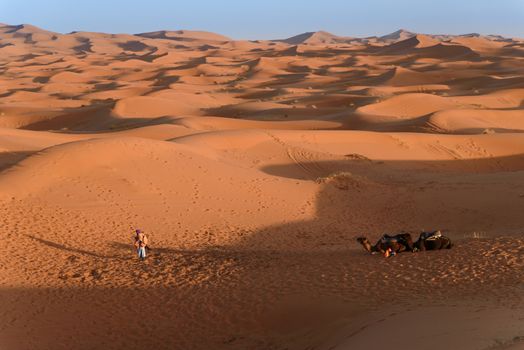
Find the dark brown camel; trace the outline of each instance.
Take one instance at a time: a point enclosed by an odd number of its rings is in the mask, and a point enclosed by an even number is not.
[[[366,237],[358,237],[357,240],[363,246],[365,250],[371,253],[380,253],[389,256],[389,252],[395,253],[399,253],[405,251],[414,251],[413,241],[411,236],[408,232],[395,235],[391,236],[387,234],[383,235],[377,242],[375,245],[372,245]]]
[[[419,238],[414,244],[415,249],[422,251],[426,250],[430,250],[451,249],[452,245],[451,239],[443,235],[442,235],[440,231],[436,231],[432,232],[422,232],[419,237]]]

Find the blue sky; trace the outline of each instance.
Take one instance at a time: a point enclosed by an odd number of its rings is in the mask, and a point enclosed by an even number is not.
[[[308,31],[325,30],[339,35],[356,36],[365,36],[388,33],[403,28],[421,33],[446,34],[459,34],[477,32],[484,34],[501,34],[507,36],[524,37],[524,0],[325,0],[319,1],[297,0],[194,0],[190,1],[170,0],[0,0],[0,22],[10,24],[28,23],[50,30],[65,33],[75,30],[94,31],[114,33],[137,33],[164,29],[168,30],[183,29],[205,30],[219,33],[238,39],[268,39],[283,38]]]

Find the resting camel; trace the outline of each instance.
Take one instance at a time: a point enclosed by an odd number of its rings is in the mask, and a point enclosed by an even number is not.
[[[371,253],[381,253],[387,256],[389,255],[389,252],[398,253],[405,251],[414,251],[414,247],[411,235],[408,233],[403,233],[392,236],[385,234],[379,239],[375,245],[372,245],[366,237],[358,237],[357,240],[360,244],[362,244],[365,250]]]
[[[434,231],[432,232],[422,232],[420,235],[418,240],[414,243],[414,247],[418,250],[422,251],[426,250],[430,250],[451,249],[452,245],[451,239],[443,235],[442,235],[440,231]]]

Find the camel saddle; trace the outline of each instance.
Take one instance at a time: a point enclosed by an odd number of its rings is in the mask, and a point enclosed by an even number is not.
[[[442,234],[440,230],[436,230],[438,231],[426,232],[422,232],[420,236],[420,239],[427,240],[436,240],[442,237]]]
[[[383,235],[380,240],[382,243],[391,242],[397,242],[400,240],[397,237],[389,235],[390,234],[383,234]]]

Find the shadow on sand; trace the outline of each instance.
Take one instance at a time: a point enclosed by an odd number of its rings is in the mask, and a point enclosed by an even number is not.
[[[366,254],[354,242],[354,236],[363,233],[377,235],[402,229],[445,228],[453,236],[464,229],[481,230],[519,229],[524,223],[521,215],[524,203],[508,208],[505,204],[512,195],[517,202],[520,191],[524,191],[524,179],[516,170],[524,169],[524,156],[486,161],[434,162],[376,162],[354,157],[345,161],[291,163],[264,167],[263,171],[276,176],[318,181],[315,219],[265,227],[242,238],[235,246],[213,247],[190,251],[154,245],[145,263],[133,262],[131,243],[107,242],[116,254],[108,256],[30,236],[31,240],[57,250],[59,256],[72,254],[81,256],[78,262],[68,262],[70,271],[82,271],[96,268],[98,276],[79,284],[71,277],[64,281],[64,288],[2,289],[0,293],[3,302],[0,311],[0,346],[7,349],[284,349],[322,348],[325,340],[357,319],[347,334],[354,334],[366,324],[358,322],[370,312],[394,305],[409,308],[427,304],[427,296],[431,295],[433,306],[448,305],[455,299],[497,293],[495,297],[513,301],[517,307],[522,307],[522,299],[512,298],[504,286],[515,287],[508,275],[521,276],[495,259],[487,260],[477,253],[491,249],[492,240],[458,241],[455,248],[448,251],[406,254],[387,260]],[[454,268],[455,274],[446,274],[442,267]],[[49,278],[56,278],[55,271],[49,271]],[[503,171],[511,165],[511,171]]]

